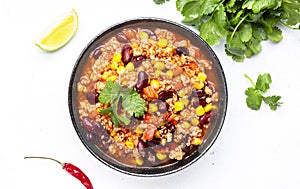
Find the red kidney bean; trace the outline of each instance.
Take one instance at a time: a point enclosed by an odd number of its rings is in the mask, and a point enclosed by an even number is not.
[[[93,54],[93,58],[96,59],[100,58],[99,57],[102,53],[101,49],[102,48],[98,47],[94,50]]]
[[[95,125],[94,125],[89,117],[83,117],[82,120],[82,125],[85,130],[89,132],[94,132],[95,130]]]
[[[138,55],[138,56],[131,57],[133,58],[131,60],[135,67],[136,68],[140,66],[142,65],[140,64],[142,64],[145,59],[146,61],[146,57],[142,55]]]
[[[92,105],[97,103],[99,100],[98,101],[99,94],[96,92],[89,92],[91,93],[87,93],[86,98],[91,105],[92,103]]]
[[[206,103],[205,99],[196,98],[192,98],[191,103],[194,108],[198,107],[200,105],[204,107],[204,105],[205,107],[207,103]]]
[[[145,152],[145,148],[147,148],[147,144],[142,140],[140,138],[137,145],[139,153],[144,153]]]
[[[149,36],[151,39],[156,40],[157,40],[157,38],[155,34],[152,30],[148,29],[141,29],[141,31],[146,32]]]
[[[189,55],[189,51],[186,47],[180,46],[176,48],[176,52],[180,57],[183,53],[183,55],[188,56]]]
[[[168,127],[171,133],[174,133],[176,131],[176,127],[172,124]]]
[[[148,78],[149,78],[148,74],[144,71],[140,71],[138,74],[138,80],[136,84],[136,89],[139,93],[140,92],[148,85]]]
[[[205,95],[205,91],[202,89],[200,90],[193,90],[192,92],[192,96],[201,97],[203,97]]]
[[[116,39],[121,43],[128,43],[129,41],[129,40],[123,32],[119,32],[116,36]]]
[[[122,55],[122,62],[126,65],[130,62],[133,56],[133,51],[132,47],[128,44],[127,44],[123,46],[122,49],[121,53]]]
[[[169,106],[166,102],[162,101],[159,101],[158,104],[158,110],[160,113],[164,113],[167,112]]]
[[[147,141],[147,146],[152,147],[156,146],[160,144],[161,140],[160,138],[152,137],[154,138],[150,141]]]
[[[129,28],[130,29],[125,29],[122,31],[130,42],[131,39],[136,39],[136,30]]]
[[[145,32],[150,36],[155,36],[155,34],[152,30],[144,28],[145,29],[141,29],[141,31]]]
[[[158,93],[158,99],[159,99],[163,101],[167,100],[168,99],[173,97],[173,91],[167,90],[169,91],[162,91]]]
[[[208,123],[210,120],[211,115],[210,112],[205,113],[203,116],[200,117],[200,124],[203,124],[201,125]]]

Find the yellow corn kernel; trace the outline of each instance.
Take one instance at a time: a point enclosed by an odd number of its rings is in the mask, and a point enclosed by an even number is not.
[[[144,131],[139,127],[136,127],[135,132],[135,133],[139,134],[143,134]]]
[[[140,158],[136,158],[135,160],[136,164],[140,166],[143,165],[144,161]]]
[[[189,99],[187,98],[181,98],[180,102],[181,101],[185,107],[188,105],[189,101]]]
[[[110,134],[112,137],[116,135],[116,132],[114,131],[113,130]]]
[[[168,70],[165,74],[165,75],[167,79],[172,79],[174,74],[172,70]]]
[[[109,76],[108,79],[114,82],[117,78],[117,76],[113,75],[114,76]]]
[[[116,70],[118,67],[118,63],[113,61],[111,64],[111,68],[112,70]]]
[[[137,48],[139,45],[136,43],[134,43],[130,46],[133,48]]]
[[[134,143],[130,141],[126,141],[125,144],[128,148],[133,149],[134,147]]]
[[[190,123],[185,121],[183,124],[184,124],[185,128],[189,128],[191,126]]]
[[[199,72],[201,73],[198,73],[198,79],[202,82],[203,82],[207,79],[207,75],[203,72]]]
[[[199,90],[203,88],[204,87],[204,83],[200,81],[201,82],[195,82],[194,84],[194,88],[195,88]]]
[[[123,66],[119,66],[117,69],[117,73],[120,75],[124,73],[125,71],[125,67]]]
[[[108,72],[104,72],[101,76],[101,77],[103,80],[107,80],[108,78]]]
[[[155,61],[154,67],[158,70],[163,70],[165,68],[165,64],[162,62],[157,61],[156,63]]]
[[[160,70],[155,70],[155,76],[158,77],[159,77],[162,71]]]
[[[121,62],[122,57],[121,53],[115,53],[112,59],[114,63],[115,62],[117,63]]]
[[[153,113],[157,111],[158,110],[158,106],[156,104],[152,103],[150,103],[149,106],[149,111],[148,109],[149,113]]]
[[[157,151],[156,156],[159,160],[163,160],[168,156],[166,154],[159,152],[158,153]]]
[[[151,79],[150,85],[153,89],[158,90],[160,86],[159,82],[157,80],[153,79],[152,81]]]
[[[176,112],[183,110],[184,106],[184,104],[180,101],[176,102],[175,101],[174,108]]]
[[[141,32],[139,32],[139,38],[142,39],[148,39],[149,37],[148,33],[147,33],[143,31]]]
[[[199,138],[194,138],[196,139],[192,140],[192,144],[195,145],[200,145],[201,144],[203,140]]]
[[[127,71],[133,71],[134,69],[134,64],[131,62],[130,62],[125,66],[127,67],[125,67]]]
[[[161,136],[159,131],[157,129],[154,136],[157,138],[160,138]]]
[[[199,116],[201,116],[205,114],[205,110],[204,109],[201,105],[197,107],[196,110],[196,114]]]
[[[205,112],[207,112],[211,111],[213,106],[212,105],[210,102],[209,104],[207,104],[204,108]]]
[[[128,85],[128,81],[127,80],[123,80],[122,82],[122,86],[124,86]]]
[[[171,46],[167,46],[166,49],[167,51],[171,52],[175,49]]]
[[[158,42],[158,46],[162,48],[165,48],[168,44],[168,40],[164,38],[160,38]]]
[[[177,95],[180,97],[182,97],[186,95],[186,91],[183,89],[182,89],[178,91]]]
[[[199,124],[199,120],[197,118],[193,118],[191,121],[191,122],[193,126],[197,126]]]
[[[80,92],[82,92],[84,90],[84,86],[80,84],[77,86],[77,91]]]

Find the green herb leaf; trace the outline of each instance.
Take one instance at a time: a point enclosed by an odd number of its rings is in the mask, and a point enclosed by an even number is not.
[[[159,5],[160,4],[162,4],[165,3],[166,1],[170,1],[168,0],[153,0],[155,3]]]
[[[271,75],[268,73],[264,73],[266,74],[259,75],[257,80],[256,83],[255,87],[256,89],[262,91],[260,92],[265,92],[270,88],[270,84],[272,83]]]
[[[256,0],[253,4],[252,9],[254,13],[257,13],[263,10],[264,9],[268,9],[273,8],[277,5],[276,1],[278,0]]]
[[[118,127],[120,124],[118,120],[114,114],[110,114],[110,117],[112,122],[115,127]]]
[[[276,110],[278,106],[279,106],[283,103],[278,101],[281,99],[281,96],[278,96],[274,95],[272,96],[263,97],[263,101],[267,104],[268,104],[271,110]]]
[[[240,33],[240,38],[242,42],[248,42],[252,37],[252,25],[249,23],[244,23],[246,24],[242,24],[239,31]]]
[[[272,32],[267,35],[268,39],[269,39],[273,42],[278,42],[282,40],[282,31],[277,27],[273,27],[272,30]]]
[[[99,99],[100,103],[105,104],[110,104],[110,107],[98,110],[98,113],[103,115],[107,115],[109,114],[113,123],[116,127],[120,125],[120,123],[124,123],[126,125],[130,124],[130,118],[127,117],[127,115],[139,117],[143,116],[145,112],[145,108],[146,104],[144,100],[141,98],[140,94],[135,91],[135,90],[131,88],[127,88],[123,89],[122,88],[118,83],[113,82],[110,80],[108,80],[105,86],[99,96]],[[119,104],[122,104],[122,107],[120,108]]]
[[[282,0],[282,8],[284,12],[281,13],[281,17],[283,21],[286,20],[286,24],[290,26],[294,26],[299,23],[300,23],[300,1],[298,0]]]
[[[146,107],[145,101],[141,98],[140,94],[135,91],[136,90],[131,89],[130,91],[126,91],[130,94],[129,95],[125,95],[123,96],[123,100],[122,105],[125,111],[127,111],[129,115],[137,117],[141,117],[145,112],[145,105]]]
[[[259,91],[252,87],[248,88],[245,92],[246,97],[247,96],[246,100],[247,106],[253,110],[258,110],[260,109],[263,97]]]
[[[100,109],[99,108],[98,113],[103,115],[107,115],[111,113],[112,113],[112,107],[107,107],[109,108]]]
[[[224,7],[222,4],[220,4],[213,14],[207,21],[202,24],[199,31],[200,31],[200,37],[201,37],[210,45],[214,45],[219,43],[222,37],[223,38],[227,33],[227,32],[225,28],[226,22],[226,15]]]
[[[119,90],[120,92],[121,86],[119,84],[115,83],[110,80],[107,80],[106,84],[104,88],[98,98],[100,103],[104,104],[108,104],[115,100],[118,96]]]
[[[276,110],[278,106],[282,104],[283,103],[278,101],[281,99],[281,96],[276,96],[276,95],[264,97],[262,93],[266,92],[269,88],[272,81],[271,77],[269,73],[265,73],[258,76],[257,82],[254,84],[253,80],[247,75],[245,73],[245,77],[250,81],[253,86],[254,87],[250,87],[245,90],[245,95],[247,96],[246,100],[247,106],[253,110],[259,110],[261,106],[262,101],[263,101],[267,104],[268,104],[271,110]]]

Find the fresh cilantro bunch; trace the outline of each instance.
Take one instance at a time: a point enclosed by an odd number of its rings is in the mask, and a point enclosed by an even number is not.
[[[184,17],[182,21],[185,24],[195,26],[200,32],[200,37],[204,39],[211,46],[218,44],[222,38],[226,38],[225,50],[227,55],[231,56],[234,61],[239,62],[243,62],[246,56],[248,58],[261,52],[262,48],[261,42],[265,40],[270,40],[273,42],[278,42],[282,40],[282,31],[278,26],[279,24],[292,29],[299,29],[300,17],[300,0],[176,0],[176,8]],[[165,0],[154,0],[155,3],[160,4],[165,3]]]
[[[132,88],[124,88],[120,85],[117,83],[110,80],[108,80],[105,86],[99,96],[99,102],[103,104],[107,104],[111,105],[107,108],[101,109],[97,113],[104,115],[110,115],[110,117],[113,123],[116,127],[120,125],[120,123],[124,123],[125,125],[129,125],[130,123],[130,118],[127,116],[131,116],[140,117],[144,115],[146,103],[145,102],[141,97],[139,93],[138,93]]]
[[[278,106],[282,104],[283,103],[278,101],[281,99],[281,96],[275,96],[277,95],[269,96],[263,96],[263,93],[267,92],[270,87],[270,85],[272,82],[271,75],[268,73],[264,73],[266,74],[259,75],[255,84],[252,79],[247,75],[245,73],[245,77],[252,83],[253,87],[249,87],[246,91],[245,89],[245,95],[247,96],[246,100],[247,106],[253,110],[259,110],[263,101],[267,104],[268,104],[271,110],[276,110]]]

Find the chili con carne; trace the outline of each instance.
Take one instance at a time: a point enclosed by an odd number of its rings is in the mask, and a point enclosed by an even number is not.
[[[64,170],[65,170],[70,174],[76,178],[88,189],[93,189],[92,183],[91,183],[90,179],[86,176],[84,172],[74,165],[70,163],[63,163],[53,158],[48,157],[32,156],[27,156],[29,157],[24,157],[24,159],[35,158],[42,159],[46,159],[54,161],[60,164]]]

